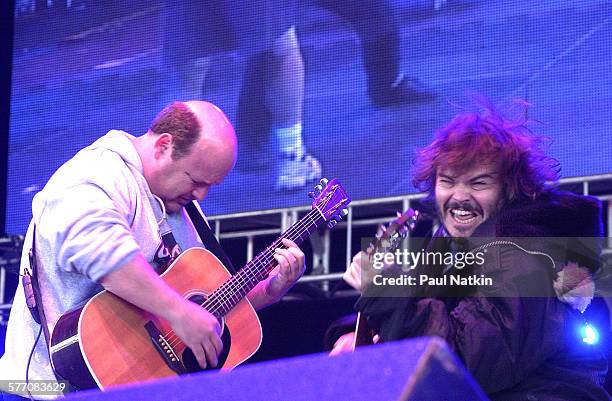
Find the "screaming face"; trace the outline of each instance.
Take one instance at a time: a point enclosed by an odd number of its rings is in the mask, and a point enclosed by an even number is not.
[[[503,200],[502,186],[496,166],[492,164],[480,164],[463,173],[459,173],[451,169],[439,169],[436,174],[435,193],[436,204],[440,219],[449,235],[453,237],[468,237],[472,235],[476,228],[499,211]]]

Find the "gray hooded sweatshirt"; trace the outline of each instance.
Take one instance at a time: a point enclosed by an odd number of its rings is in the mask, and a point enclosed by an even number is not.
[[[134,137],[124,132],[113,130],[79,152],[55,172],[45,187],[34,198],[32,206],[33,218],[26,234],[21,262],[22,271],[29,264],[28,253],[32,245],[34,223],[40,289],[49,332],[63,313],[83,303],[103,289],[99,282],[102,277],[128,262],[140,251],[156,269],[156,261],[168,253],[160,240],[163,234],[171,230],[181,250],[202,245],[195,229],[184,209],[179,213],[167,215],[160,199],[152,194],[144,177],[141,160],[132,142]],[[0,379],[25,381],[28,358],[40,328],[33,320],[26,304],[21,281],[17,289],[10,315],[6,339],[6,352],[0,360]],[[46,341],[41,334],[29,367],[29,380],[55,380],[49,359]]]

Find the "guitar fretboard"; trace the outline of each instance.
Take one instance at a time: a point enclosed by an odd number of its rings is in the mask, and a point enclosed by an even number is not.
[[[222,317],[235,307],[246,295],[276,267],[278,263],[273,256],[276,248],[287,248],[282,242],[283,237],[289,239],[299,245],[305,240],[321,225],[326,221],[319,210],[313,209],[287,230],[277,239],[242,268],[232,277],[210,295],[206,300],[202,306],[211,313],[218,317]]]

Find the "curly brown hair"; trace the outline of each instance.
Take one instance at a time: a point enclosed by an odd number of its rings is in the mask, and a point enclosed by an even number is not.
[[[436,174],[439,168],[449,168],[456,171],[468,170],[472,165],[494,163],[499,166],[506,201],[511,201],[523,197],[535,198],[546,189],[547,181],[555,182],[558,178],[559,164],[557,160],[546,155],[542,145],[547,138],[533,135],[526,125],[534,121],[524,117],[512,119],[504,116],[486,99],[480,97],[475,105],[481,110],[463,112],[454,117],[449,124],[436,131],[433,142],[426,147],[419,150],[414,161],[413,186],[428,193],[431,199],[435,186]],[[526,101],[516,101],[521,104],[522,116],[526,116],[529,105]]]

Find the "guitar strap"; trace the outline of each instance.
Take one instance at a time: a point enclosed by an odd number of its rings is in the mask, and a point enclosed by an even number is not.
[[[23,284],[27,305],[31,313],[34,320],[41,325],[45,338],[48,351],[50,344],[50,335],[45,315],[41,293],[38,280],[37,261],[35,246],[36,230],[36,225],[34,225],[32,235],[32,244],[29,253],[29,258],[30,272],[25,268],[22,276]],[[207,250],[211,251],[232,274],[237,273],[231,261],[217,240],[194,202],[189,202],[185,207],[194,226]],[[73,386],[67,385],[66,389],[64,393],[78,389]],[[58,381],[63,380],[54,370],[52,370]]]
[[[203,217],[200,211],[194,203],[196,201],[191,201],[186,204],[185,207],[191,220],[195,227],[206,249],[213,253],[230,272],[233,275],[237,272],[228,256],[222,248],[212,231]]]
[[[26,302],[35,322],[41,325],[48,346],[50,343],[50,335],[46,321],[38,280],[37,259],[35,248],[36,236],[36,225],[34,225],[32,235],[32,244],[29,253],[29,258],[30,272],[25,271],[23,276],[23,281],[26,298]]]
[[[36,226],[34,223],[32,234],[32,244],[29,253],[29,259],[30,271],[24,270],[22,277],[22,282],[24,289],[27,305],[36,323],[40,324],[45,337],[46,345],[49,355],[49,360],[51,359],[50,350],[50,335],[45,314],[41,293],[38,280],[38,266],[35,247],[36,237]],[[65,394],[77,389],[66,381],[66,386],[62,392]],[[58,375],[52,367],[53,374],[58,382],[64,379]]]

